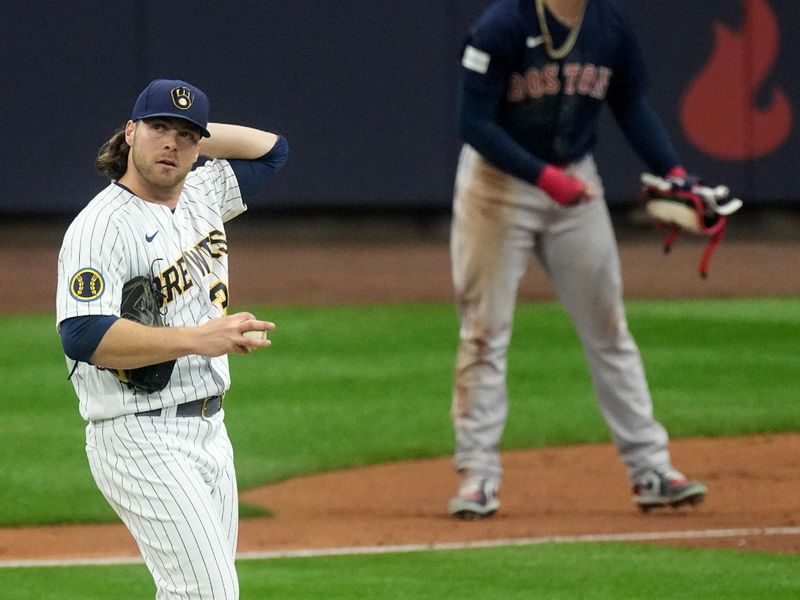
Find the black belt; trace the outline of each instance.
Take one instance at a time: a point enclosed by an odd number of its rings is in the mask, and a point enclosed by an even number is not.
[[[222,408],[223,396],[218,395],[177,405],[176,417],[210,417],[219,412]],[[135,413],[137,417],[161,416],[164,409],[154,409],[152,410]]]

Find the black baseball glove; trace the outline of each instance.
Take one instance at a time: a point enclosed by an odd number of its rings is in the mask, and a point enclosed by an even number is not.
[[[709,243],[700,261],[699,270],[701,277],[706,278],[711,255],[722,238],[727,222],[727,217],[741,208],[743,202],[736,198],[731,198],[729,189],[722,185],[711,187],[705,185],[696,177],[670,177],[662,178],[645,172],[641,175],[642,197],[647,215],[653,222],[670,230],[664,242],[664,252],[667,253],[681,231],[688,231],[692,233],[710,237]]]
[[[164,327],[162,311],[164,297],[153,277],[148,275],[135,277],[123,285],[120,313],[121,317],[147,326],[156,327]],[[169,382],[176,360],[172,360],[134,369],[120,369],[115,372],[119,379],[133,388],[149,393],[162,390]]]

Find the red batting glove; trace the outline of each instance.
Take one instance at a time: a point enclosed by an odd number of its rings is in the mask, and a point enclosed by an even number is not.
[[[672,186],[674,190],[687,191],[691,192],[700,182],[700,178],[688,174],[684,167],[678,165],[671,168],[666,175],[666,179]]]
[[[668,172],[666,176],[669,178],[676,178],[683,179],[688,177],[688,174],[684,167],[680,165],[676,165],[671,168]]]
[[[548,164],[542,170],[535,184],[543,190],[557,202],[562,205],[570,205],[578,203],[586,197],[586,189],[584,183],[577,178],[567,174],[562,170],[553,166]]]

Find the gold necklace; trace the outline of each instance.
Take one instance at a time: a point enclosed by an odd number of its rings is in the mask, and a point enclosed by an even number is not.
[[[583,3],[583,8],[576,24],[571,28],[567,38],[560,48],[554,49],[552,38],[548,27],[545,13],[544,0],[536,0],[536,10],[541,32],[544,39],[546,50],[549,56],[554,59],[562,59],[573,49],[580,31],[586,7],[588,1]]]

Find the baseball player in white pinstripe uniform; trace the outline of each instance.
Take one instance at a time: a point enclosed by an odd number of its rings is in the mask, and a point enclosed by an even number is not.
[[[271,345],[265,333],[275,326],[248,313],[228,314],[228,249],[224,223],[246,211],[245,199],[253,197],[287,159],[288,145],[280,135],[245,127],[208,123],[209,102],[203,91],[185,81],[164,79],[151,82],[139,95],[128,123],[101,149],[96,166],[113,181],[84,208],[66,232],[58,263],[57,321],[82,417],[87,420],[86,447],[91,471],[100,490],[133,534],[155,581],[158,598],[239,598],[238,583],[234,562],[238,529],[237,489],[232,449],[223,420],[222,399],[230,384],[227,353],[245,354],[256,348]],[[122,284],[138,276],[152,275],[160,291],[165,327],[150,327],[120,317]],[[148,392],[126,383],[118,372],[176,360],[167,384],[160,391]],[[200,155],[213,159],[192,171]],[[265,332],[263,337],[244,335],[253,331]]]

